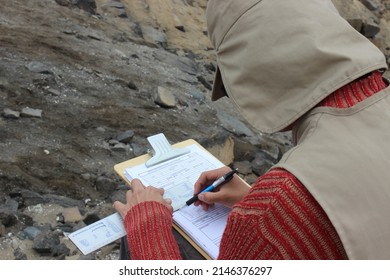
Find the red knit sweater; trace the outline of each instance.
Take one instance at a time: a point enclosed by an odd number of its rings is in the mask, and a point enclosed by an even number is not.
[[[325,213],[316,201],[302,184],[295,176],[283,169],[275,168],[258,178],[247,196],[234,206],[229,216],[226,228],[221,241],[219,259],[348,259],[339,236]],[[179,249],[172,233],[172,215],[165,206],[157,202],[143,202],[131,208],[125,219],[125,226],[128,233],[127,237],[132,259],[181,259]],[[387,86],[378,71],[370,74],[343,87],[330,95],[318,105],[342,108],[350,107],[383,89]]]

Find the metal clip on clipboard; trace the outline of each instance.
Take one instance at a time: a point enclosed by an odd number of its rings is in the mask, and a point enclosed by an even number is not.
[[[147,138],[149,142],[153,149],[151,155],[152,153],[152,158],[150,159],[145,163],[147,167],[151,167],[152,166],[168,160],[185,154],[189,152],[190,152],[190,150],[186,148],[175,148],[171,146],[163,133],[159,133],[161,134],[154,135]]]

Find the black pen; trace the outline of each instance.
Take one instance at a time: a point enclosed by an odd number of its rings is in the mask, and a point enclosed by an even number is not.
[[[238,172],[238,170],[239,169],[235,168],[215,181],[210,185],[209,186],[198,193],[186,202],[187,207],[188,206],[198,200],[198,196],[200,193],[213,191],[216,188],[227,182],[228,182],[232,179],[234,174]]]

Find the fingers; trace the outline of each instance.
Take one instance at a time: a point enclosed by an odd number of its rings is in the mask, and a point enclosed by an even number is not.
[[[118,213],[123,204],[121,202],[117,201],[116,200],[113,204],[114,209],[115,209]]]
[[[162,188],[157,188],[157,189],[161,196],[165,195],[164,194],[164,191],[166,191]]]
[[[198,196],[199,200],[205,203],[209,204],[213,204],[218,201],[218,199],[219,195],[217,193],[209,192],[206,192],[202,193]]]
[[[229,171],[231,170],[229,167],[225,166],[220,168],[208,171],[202,173],[196,182],[194,186],[194,194],[198,194],[200,192]],[[206,194],[202,194],[198,201],[195,201],[194,205],[197,206],[202,205],[202,208],[206,210],[208,209],[208,204],[214,204],[214,202],[219,202],[220,198],[218,198],[218,194],[215,198],[213,197],[214,193],[210,198],[210,195],[205,193]]]
[[[200,177],[199,177],[194,186],[194,194],[196,194],[200,192],[201,190],[205,188],[218,178],[214,170],[213,171],[209,171],[201,173]]]
[[[122,203],[118,201],[115,201],[113,205],[114,208],[122,217],[124,219],[127,213],[126,205],[125,205]]]
[[[138,179],[133,179],[131,182],[132,191],[135,193],[142,191],[146,189],[149,191],[156,191],[160,194],[163,195],[164,193],[164,189],[162,188],[156,188],[152,186],[149,186],[145,187],[142,182]]]
[[[229,167],[225,166],[214,170],[203,172],[199,177],[194,186],[194,194],[198,194],[201,190],[205,188],[211,184],[216,180],[225,174],[230,170],[231,170]]]
[[[147,201],[156,201],[161,203],[165,205],[172,213],[173,209],[172,204],[172,200],[168,198],[163,198],[164,192],[164,188],[158,188],[151,186],[144,187],[146,186],[138,179],[133,179],[131,182],[131,190],[126,192],[126,205],[118,201],[114,202],[113,206],[116,210],[124,218],[129,210],[134,206],[142,202]]]
[[[137,192],[142,191],[145,187],[139,179],[133,179],[131,182],[131,187],[133,192]]]

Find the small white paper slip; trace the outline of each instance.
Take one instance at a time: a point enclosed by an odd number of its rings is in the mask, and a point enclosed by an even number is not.
[[[126,231],[124,227],[123,220],[119,213],[115,213],[94,223],[89,225],[70,234],[68,236],[73,243],[77,246],[84,255],[86,255],[126,235]]]

